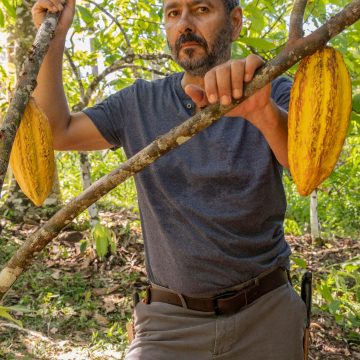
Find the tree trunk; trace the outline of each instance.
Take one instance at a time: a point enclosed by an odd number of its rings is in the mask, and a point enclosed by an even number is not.
[[[84,190],[91,186],[91,166],[87,152],[79,152],[82,175],[83,188]],[[95,203],[88,208],[88,211],[90,218],[91,227],[94,227],[98,223],[99,219],[97,204]],[[92,73],[94,77],[98,76],[98,67],[97,63],[92,66]],[[93,42],[93,38],[90,41],[90,47],[91,51],[94,51]],[[84,101],[82,98],[82,102]]]
[[[12,84],[16,83],[18,76],[20,66],[25,56],[24,48],[32,44],[33,38],[31,34],[32,26],[27,29],[24,28],[28,25],[28,10],[24,1],[23,3],[18,6],[18,16],[15,23],[15,27],[9,28],[9,35],[7,39],[7,64],[8,74],[7,95],[7,99],[9,103],[13,95],[12,92]],[[10,168],[8,168],[7,177],[8,178],[7,197],[6,201],[0,210],[7,213],[9,216],[16,221],[21,221],[23,218],[27,209],[32,206],[31,201],[24,195],[16,181]],[[13,78],[11,82],[10,77],[14,77]]]
[[[315,190],[311,193],[310,200],[310,218],[311,232],[311,236],[315,239],[321,238],[320,237],[320,229],[318,217],[317,207],[318,203],[317,198],[317,191]]]
[[[91,186],[91,166],[89,161],[88,154],[84,152],[80,152],[79,151],[82,176],[83,186],[84,190]],[[95,203],[90,206],[89,205],[88,211],[90,218],[91,227],[93,227],[97,224],[99,220],[98,211],[96,203]]]

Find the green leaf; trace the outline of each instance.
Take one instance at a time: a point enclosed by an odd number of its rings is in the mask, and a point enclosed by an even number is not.
[[[1,28],[4,27],[4,23],[5,24],[3,11],[2,11],[0,7],[0,26]]]
[[[0,306],[0,317],[4,318],[13,322],[22,327],[22,322],[14,318],[8,313],[9,309],[6,307]]]
[[[7,10],[7,14],[13,18],[16,18],[16,14],[15,7],[11,4],[10,3],[8,0],[0,0],[6,9]]]
[[[333,300],[333,298],[331,292],[329,288],[325,283],[324,285],[319,288],[321,295],[327,302],[331,303]]]
[[[81,240],[80,245],[80,249],[81,253],[84,253],[87,247],[87,245],[88,245],[86,240]]]
[[[353,111],[359,114],[360,114],[360,93],[355,95],[354,94],[352,101],[352,103]]]
[[[106,255],[108,254],[109,244],[112,238],[112,236],[111,232],[106,226],[102,225],[98,222],[93,229],[92,232],[92,236],[94,240],[97,254],[101,261],[102,260],[103,260]]]
[[[292,261],[301,268],[304,269],[306,269],[307,263],[304,259],[299,258],[295,257],[292,257]]]
[[[94,20],[93,16],[90,10],[85,7],[81,6],[82,5],[77,5],[77,8],[80,14],[80,16],[86,24],[89,24],[93,22]]]
[[[341,303],[339,300],[333,300],[329,305],[329,309],[330,313],[335,314],[340,307]]]
[[[96,252],[101,261],[102,261],[107,254],[108,252],[108,245],[109,245],[107,237],[102,237],[98,236],[95,240],[96,248]]]
[[[6,307],[7,310],[19,312],[24,313],[32,313],[33,311],[24,306],[19,305],[16,305],[12,306]]]
[[[267,40],[260,38],[253,38],[249,37],[251,38],[241,38],[239,41],[247,45],[255,48],[258,50],[264,50],[268,51],[273,49],[275,46],[273,43]]]

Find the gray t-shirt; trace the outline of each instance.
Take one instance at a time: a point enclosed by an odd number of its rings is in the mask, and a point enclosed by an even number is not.
[[[244,119],[224,117],[188,141],[159,159],[135,176],[144,241],[147,271],[150,281],[187,295],[208,296],[245,281],[275,266],[289,266],[290,249],[284,238],[283,223],[286,202],[281,179],[282,170],[263,136],[254,126]],[[128,158],[141,150],[158,136],[180,124],[194,114],[195,108],[194,104],[181,87],[182,72],[162,79],[150,82],[138,80],[131,86],[112,95],[103,102],[83,111],[89,116],[108,142],[117,147],[122,145]],[[291,81],[283,77],[272,82],[272,97],[278,105],[287,110]]]

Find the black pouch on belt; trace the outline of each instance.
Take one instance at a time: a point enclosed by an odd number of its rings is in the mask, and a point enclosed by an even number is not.
[[[306,327],[305,329],[303,342],[304,348],[304,360],[308,360],[309,354],[309,349],[311,340],[310,333],[311,310],[312,296],[312,273],[308,271],[303,275],[301,283],[301,297],[305,304],[306,305],[307,313]]]
[[[128,340],[130,344],[134,339],[135,337],[134,318],[134,314],[133,314],[132,319],[126,324],[126,328],[128,336]],[[134,291],[132,296],[133,304],[133,312],[136,306],[140,300],[139,294],[135,291]]]

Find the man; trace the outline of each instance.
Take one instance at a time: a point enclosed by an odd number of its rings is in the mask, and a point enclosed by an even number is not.
[[[187,360],[228,359],[256,360],[260,359],[299,360],[303,358],[302,339],[306,315],[305,305],[289,284],[286,271],[289,266],[289,247],[284,239],[282,224],[286,205],[281,179],[282,166],[287,167],[287,111],[290,82],[282,77],[265,87],[213,125],[154,163],[135,177],[138,194],[145,248],[147,272],[152,284],[145,302],[140,302],[135,309],[136,337],[129,349],[126,359],[182,359]],[[55,147],[59,150],[91,150],[122,146],[129,158],[157,137],[184,121],[201,108],[211,103],[229,104],[232,99],[242,97],[243,83],[251,80],[255,71],[264,61],[253,55],[241,60],[229,60],[231,44],[238,36],[242,26],[242,12],[236,0],[164,0],[164,16],[167,39],[174,59],[186,71],[152,82],[140,80],[93,107],[70,115],[62,87],[61,70],[65,38],[73,17],[75,0],[69,0],[64,7],[58,0],[38,0],[33,9],[34,22],[38,27],[47,11],[63,11],[56,34],[39,74],[35,97],[48,115],[54,136]]]

